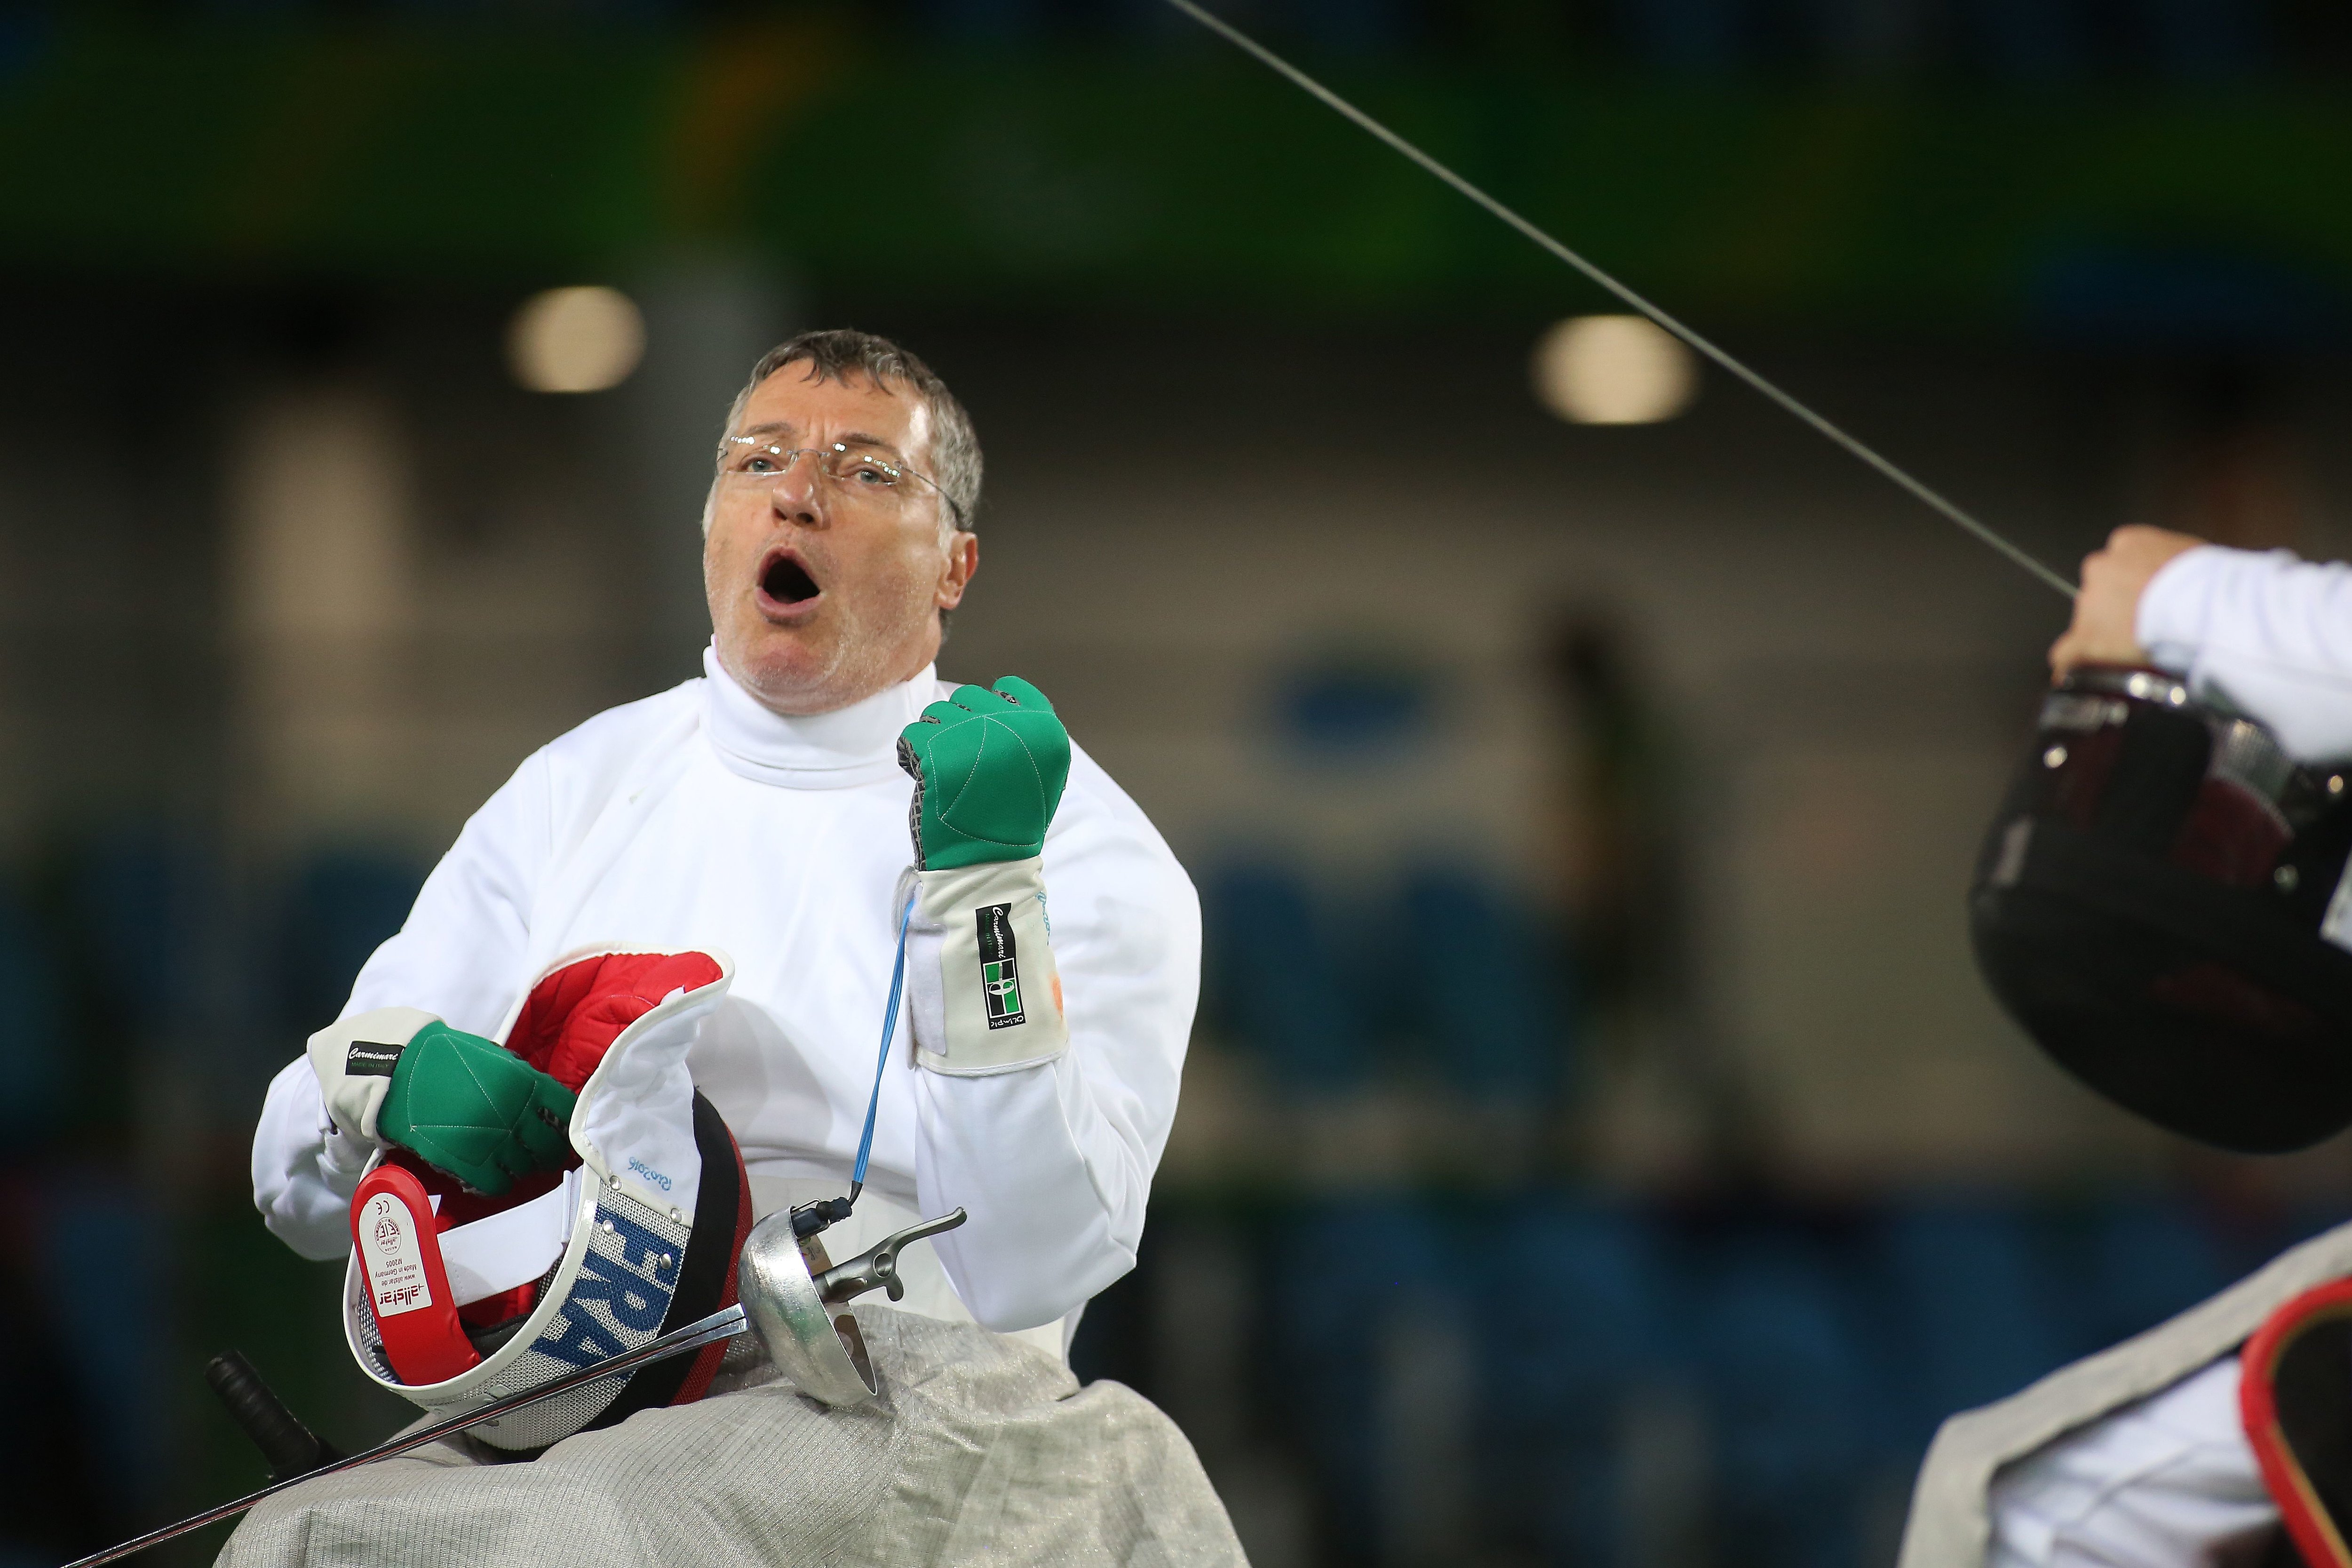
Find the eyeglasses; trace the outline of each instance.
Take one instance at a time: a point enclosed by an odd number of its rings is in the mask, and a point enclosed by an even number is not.
[[[796,459],[806,454],[814,458],[819,473],[845,497],[862,503],[896,509],[908,504],[918,484],[937,493],[960,528],[964,521],[961,509],[936,481],[876,449],[836,442],[826,446],[789,449],[758,437],[728,437],[722,444],[719,475],[722,480],[743,486],[771,486],[788,473]]]

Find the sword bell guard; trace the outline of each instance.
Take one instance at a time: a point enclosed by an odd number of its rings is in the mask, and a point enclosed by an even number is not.
[[[832,1407],[848,1407],[875,1397],[880,1388],[854,1316],[835,1310],[871,1289],[885,1289],[895,1300],[904,1292],[895,1269],[900,1250],[908,1242],[961,1226],[967,1215],[960,1208],[886,1237],[863,1255],[837,1267],[831,1264],[817,1229],[799,1236],[795,1211],[773,1213],[753,1226],[739,1259],[739,1297],[758,1336],[779,1372],[799,1392]]]

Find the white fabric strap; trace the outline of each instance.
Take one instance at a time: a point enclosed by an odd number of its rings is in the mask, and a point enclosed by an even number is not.
[[[1048,926],[1041,857],[916,874],[916,903],[908,931],[909,1009],[919,1063],[931,1071],[954,1076],[980,1076],[1011,1071],[1052,1060],[1067,1050],[1068,1034]]]
[[[560,1259],[575,1226],[582,1202],[582,1168],[573,1168],[554,1188],[526,1203],[439,1233],[438,1240],[454,1302],[461,1307],[539,1279]]]

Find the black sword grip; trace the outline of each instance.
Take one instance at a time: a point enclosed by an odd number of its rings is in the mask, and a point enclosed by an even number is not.
[[[247,1358],[234,1349],[214,1357],[205,1369],[205,1379],[220,1397],[234,1420],[258,1448],[269,1467],[273,1481],[305,1474],[342,1457],[299,1420],[265,1384]]]

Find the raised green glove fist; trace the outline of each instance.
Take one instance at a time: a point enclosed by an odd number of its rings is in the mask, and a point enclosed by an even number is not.
[[[435,1022],[419,1030],[401,1050],[376,1121],[377,1133],[486,1194],[503,1194],[516,1175],[562,1165],[571,1151],[565,1133],[576,1097],[558,1081],[488,1039]]]
[[[917,780],[911,820],[919,870],[936,870],[1030,858],[1041,854],[1045,833],[1064,792],[1071,762],[1068,733],[1044,695],[1024,680],[1006,676],[991,689],[966,684],[924,710],[924,717],[902,731],[898,744],[899,763]]]

